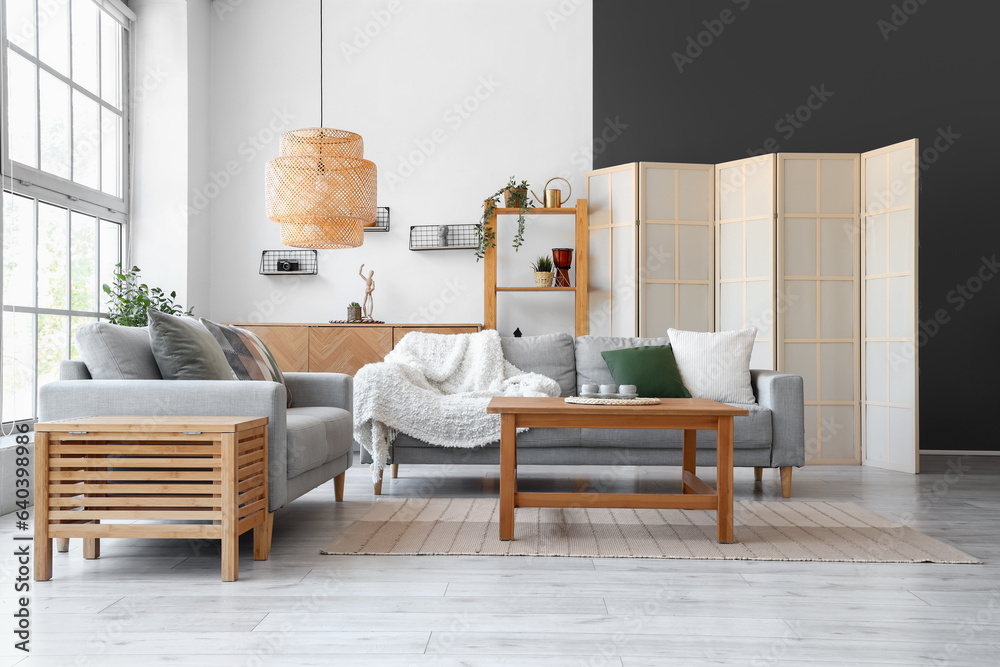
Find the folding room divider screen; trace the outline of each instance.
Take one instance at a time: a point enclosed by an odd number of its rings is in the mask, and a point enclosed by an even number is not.
[[[596,335],[663,337],[669,327],[719,332],[753,326],[759,329],[750,366],[799,374],[804,380],[808,463],[862,463],[911,472],[918,471],[916,256],[917,242],[917,143],[916,139],[862,154],[776,153],[719,164],[633,163],[587,172],[590,213],[590,333]]]

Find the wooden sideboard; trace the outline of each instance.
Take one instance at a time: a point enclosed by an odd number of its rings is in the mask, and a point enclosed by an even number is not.
[[[255,333],[265,342],[283,372],[340,372],[352,375],[365,364],[381,361],[406,333],[413,331],[446,334],[479,332],[482,327],[478,324],[443,324],[439,325],[340,323],[317,324],[261,323],[234,323],[239,326]]]

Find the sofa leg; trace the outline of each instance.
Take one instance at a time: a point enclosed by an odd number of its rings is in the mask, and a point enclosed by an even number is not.
[[[782,466],[779,468],[780,474],[782,490],[782,494],[784,498],[790,498],[791,492],[792,466]]]
[[[56,547],[56,551],[65,553],[69,551],[69,546],[70,542],[69,538],[55,538]]]
[[[763,474],[763,467],[754,467],[754,478],[756,482],[761,482]]]
[[[391,472],[391,478],[396,479],[398,476],[398,472],[399,464],[393,463],[390,468]]]
[[[343,502],[346,471],[341,473],[334,478],[335,496],[336,502]]]
[[[378,480],[374,483],[373,487],[374,491],[374,495],[378,496],[381,495],[382,487],[383,475],[383,471],[380,470],[378,476]]]
[[[268,560],[271,545],[271,541],[273,529],[274,512],[267,512],[263,523],[253,529],[253,554],[254,560]]]

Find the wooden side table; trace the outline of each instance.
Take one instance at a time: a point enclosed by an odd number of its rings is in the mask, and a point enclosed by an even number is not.
[[[84,537],[84,557],[98,558],[100,537],[212,539],[222,540],[222,581],[235,581],[238,577],[238,541],[241,534],[254,529],[254,560],[267,560],[274,515],[268,511],[267,418],[234,417],[102,416],[35,424],[35,580],[46,581],[52,576],[52,538]],[[209,522],[164,524],[136,523],[145,520],[195,520]]]

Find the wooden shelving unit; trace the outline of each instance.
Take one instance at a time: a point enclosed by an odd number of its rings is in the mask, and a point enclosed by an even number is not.
[[[497,286],[497,247],[486,248],[484,260],[485,277],[484,282],[484,328],[496,330],[497,320],[497,292],[575,292],[575,336],[582,336],[588,334],[588,264],[589,256],[588,241],[589,237],[587,199],[576,199],[576,207],[546,208],[529,208],[526,215],[575,215],[575,241],[573,287],[511,287]],[[496,230],[497,216],[504,215],[519,215],[520,208],[496,208],[493,213],[486,221],[487,229]]]

